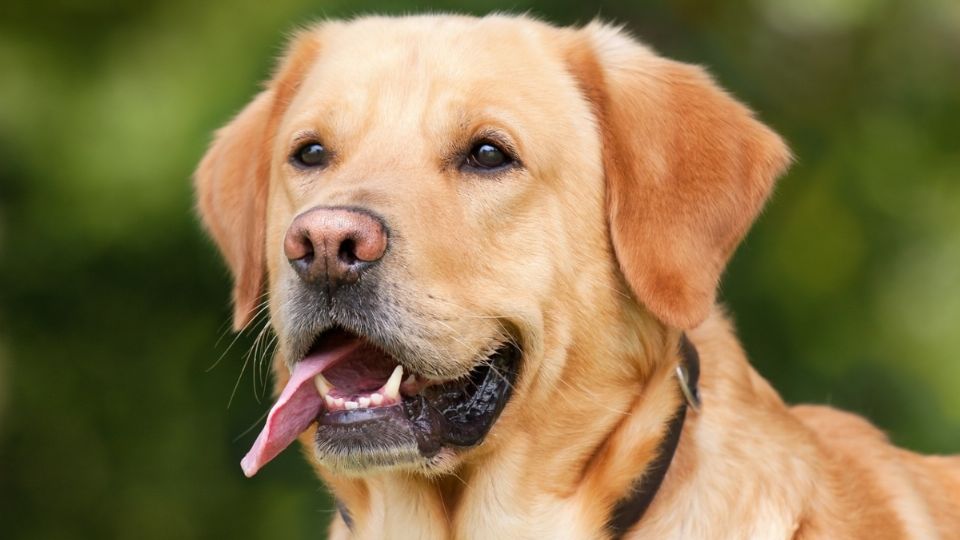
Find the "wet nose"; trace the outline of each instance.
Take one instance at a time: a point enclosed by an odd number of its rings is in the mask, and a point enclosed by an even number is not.
[[[386,250],[388,240],[385,228],[381,220],[373,214],[361,209],[317,207],[298,215],[291,224],[284,239],[284,252],[294,270],[304,282],[312,284],[326,283],[332,288],[356,282],[364,272],[381,259]]]

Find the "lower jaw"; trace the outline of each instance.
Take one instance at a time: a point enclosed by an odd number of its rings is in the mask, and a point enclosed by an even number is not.
[[[400,403],[390,406],[325,412],[318,417],[315,439],[315,455],[320,464],[337,473],[352,475],[360,475],[386,470],[405,470],[426,473],[440,473],[455,462],[459,451],[474,447],[483,440],[509,399],[516,376],[520,353],[518,349],[511,347],[495,358],[482,381],[467,383],[477,390],[464,401],[460,390],[441,386],[428,389],[429,399],[423,393],[410,396],[401,395]]]
[[[432,469],[431,464],[432,460],[422,456],[414,445],[397,445],[395,446],[363,450],[339,448],[334,451],[330,448],[316,447],[315,454],[318,462],[332,473],[345,476],[366,476],[382,472],[393,471],[428,472]]]
[[[338,411],[319,416],[315,440],[315,450],[318,461],[331,469],[345,473],[358,474],[388,469],[429,469],[444,449],[444,442],[436,427],[443,419],[441,415],[426,404],[420,396],[403,397],[400,404],[387,407]],[[446,448],[448,456],[453,451]]]

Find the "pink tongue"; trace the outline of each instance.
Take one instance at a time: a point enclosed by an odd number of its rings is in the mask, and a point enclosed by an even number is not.
[[[251,477],[288,446],[311,425],[320,412],[324,402],[313,384],[314,377],[340,358],[349,354],[361,344],[361,340],[351,340],[331,350],[309,356],[296,363],[290,378],[268,415],[265,425],[250,450],[242,460],[241,466],[246,477]]]

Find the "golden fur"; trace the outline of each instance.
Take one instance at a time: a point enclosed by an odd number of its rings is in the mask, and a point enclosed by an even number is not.
[[[483,444],[467,452],[444,452],[431,471],[389,471],[355,477],[316,468],[353,516],[355,538],[602,538],[610,509],[644,471],[682,398],[673,375],[680,332],[685,330],[701,354],[703,410],[688,415],[677,454],[649,510],[629,538],[736,539],[960,538],[960,459],[920,456],[892,447],[881,433],[855,416],[822,407],[788,407],[748,363],[714,296],[720,273],[791,158],[782,141],[714,83],[702,69],[661,58],[618,29],[595,22],[581,29],[560,29],[523,17],[493,16],[480,19],[442,16],[326,22],[297,33],[272,81],[231,123],[221,130],[197,172],[199,210],[234,274],[235,326],[243,327],[266,286],[274,331],[282,338],[290,325],[284,308],[290,271],[280,249],[285,229],[299,212],[319,204],[373,207],[403,238],[394,248],[406,264],[390,270],[396,298],[433,318],[419,322],[440,356],[432,365],[438,372],[463,373],[502,325],[511,325],[523,342],[524,359],[514,395]],[[516,146],[524,166],[494,179],[470,177],[449,164],[449,157],[479,131],[495,129]],[[294,140],[306,130],[321,138],[334,151],[334,162],[321,176],[303,176],[286,163]],[[279,385],[285,381],[291,361],[281,339],[275,367]],[[333,522],[330,538],[351,537],[342,519]],[[300,437],[312,459],[312,432]]]

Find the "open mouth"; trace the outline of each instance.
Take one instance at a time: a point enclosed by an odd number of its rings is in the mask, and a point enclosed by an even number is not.
[[[492,349],[493,353],[480,356],[472,370],[465,376],[449,380],[437,380],[409,371],[389,354],[365,338],[336,327],[320,335],[304,358],[295,364],[290,378],[270,412],[263,430],[242,462],[244,473],[250,477],[288,446],[302,433],[317,423],[316,450],[319,460],[337,470],[357,472],[401,465],[425,465],[445,447],[469,447],[480,443],[508,401],[516,378],[520,355],[519,349],[509,341]]]

